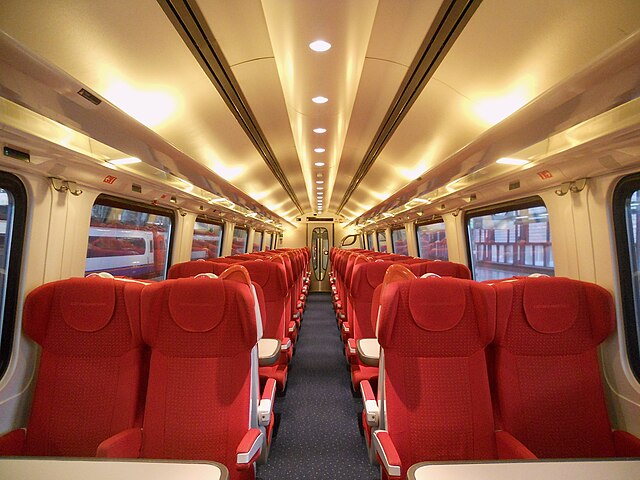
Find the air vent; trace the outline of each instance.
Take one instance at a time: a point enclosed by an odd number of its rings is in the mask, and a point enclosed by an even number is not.
[[[3,154],[8,157],[27,162],[30,162],[30,155],[29,153],[17,150],[10,147],[5,146],[3,149]]]
[[[79,89],[78,94],[90,102],[95,105],[98,105],[103,101],[90,92],[84,89],[84,88],[80,90]]]
[[[131,188],[133,192],[138,193],[142,193],[142,188],[141,186],[136,184],[132,184],[132,188]]]
[[[333,222],[335,218],[331,217],[307,217],[307,221],[310,222]]]
[[[509,184],[509,191],[514,190],[520,188],[520,181],[514,181]]]

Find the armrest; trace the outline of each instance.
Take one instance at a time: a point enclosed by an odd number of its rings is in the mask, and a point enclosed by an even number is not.
[[[508,432],[504,431],[496,431],[495,435],[498,457],[500,459],[534,459],[539,458],[531,452],[531,451],[512,435]]]
[[[236,450],[236,468],[239,470],[244,470],[249,469],[259,456],[264,440],[264,435],[259,428],[251,428],[246,433],[242,439]]]
[[[258,406],[258,421],[260,426],[268,426],[271,420],[276,392],[276,383],[274,379],[270,378],[267,381]]]
[[[342,323],[342,329],[344,333],[349,333],[350,331],[350,326],[348,321],[346,321]]]
[[[142,445],[142,428],[132,428],[120,432],[100,443],[97,449],[96,456],[106,458],[139,458]]]
[[[291,339],[288,337],[284,337],[281,341],[281,351],[287,351],[291,348],[292,342],[291,344]]]
[[[380,351],[380,346],[377,338],[362,338],[357,340],[356,345],[357,352],[358,356],[362,363],[368,366],[373,366],[377,367],[379,365]]]
[[[364,380],[360,382],[360,388],[362,396],[364,409],[366,416],[367,424],[371,426],[377,426],[379,422],[379,406],[369,381],[368,380]]]
[[[348,352],[351,355],[356,355],[357,353],[356,340],[353,338],[349,338],[347,342]]]
[[[24,449],[26,437],[26,428],[21,428],[6,433],[0,437],[0,456],[22,456],[24,453]]]
[[[400,478],[402,470],[402,467],[400,457],[387,431],[383,430],[376,430],[373,434],[375,449],[379,457],[383,467],[390,478]]]
[[[288,332],[291,333],[295,332],[296,328],[296,324],[295,321],[289,321],[288,328]]]
[[[625,431],[616,430],[611,433],[613,433],[614,445],[617,457],[640,457],[640,439]]]
[[[267,366],[275,364],[278,360],[280,356],[281,348],[281,341],[278,339],[266,338],[262,338],[258,340],[258,354],[259,366]]]

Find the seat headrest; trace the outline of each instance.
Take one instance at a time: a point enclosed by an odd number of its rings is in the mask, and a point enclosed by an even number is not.
[[[174,322],[182,329],[189,332],[206,332],[215,328],[223,319],[225,300],[225,291],[223,282],[206,277],[194,278],[201,284],[198,288],[194,288],[191,279],[178,279],[169,292],[169,311]]]
[[[462,286],[455,282],[450,282],[443,278],[421,278],[420,281],[412,281],[409,292],[409,307],[415,323],[424,330],[438,332],[449,330],[457,325],[462,318],[466,307],[466,296]],[[425,280],[429,280],[429,295],[425,296],[423,287]]]
[[[524,279],[523,303],[526,319],[530,326],[539,333],[552,334],[563,332],[572,327],[577,318],[580,303],[578,285],[566,278],[536,277]]]
[[[114,280],[95,276],[77,282],[71,281],[67,283],[61,294],[61,304],[62,316],[66,324],[76,330],[83,332],[95,332],[105,327],[109,322],[113,315],[115,307],[115,293]]]

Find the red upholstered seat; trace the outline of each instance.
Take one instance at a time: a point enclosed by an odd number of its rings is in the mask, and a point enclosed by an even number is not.
[[[231,265],[228,263],[216,262],[204,260],[195,260],[193,261],[183,262],[172,265],[169,269],[167,278],[170,279],[191,277],[203,273],[212,273],[216,275],[219,275]]]
[[[380,430],[374,432],[374,443],[380,458],[390,465],[383,468],[383,474],[404,477],[408,468],[417,462],[431,460],[442,461],[532,457],[529,451],[506,432],[495,432],[485,354],[485,348],[493,338],[495,330],[495,294],[491,287],[471,281],[452,278],[420,278],[415,280],[399,281],[387,285],[382,293],[378,337],[382,352],[379,394],[386,404],[380,415]]]
[[[94,456],[99,443],[121,430],[132,427],[140,420],[144,393],[148,357],[140,336],[140,294],[144,283],[109,278],[91,277],[56,281],[36,288],[26,298],[23,315],[23,327],[28,336],[42,347],[33,401],[27,429],[14,431],[0,438],[0,455],[54,456]]]
[[[215,460],[228,466],[231,479],[251,479],[255,477],[253,462],[257,457],[264,435],[253,416],[252,394],[257,385],[257,376],[252,377],[252,368],[257,362],[257,330],[253,295],[248,285],[229,279],[201,277],[171,280],[148,286],[142,293],[142,335],[152,352],[143,428],[125,431],[103,443],[98,450],[100,455],[112,457],[128,457]],[[247,450],[243,456],[239,450]]]
[[[598,363],[597,347],[615,329],[615,310],[610,293],[597,285],[566,278],[539,277],[514,279],[495,283],[498,306],[497,330],[494,345],[495,388],[502,425],[520,439],[539,457],[578,458],[624,456],[640,456],[640,440],[623,432],[612,432],[607,411]]]

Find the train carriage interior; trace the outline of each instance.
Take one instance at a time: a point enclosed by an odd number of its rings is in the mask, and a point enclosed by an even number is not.
[[[0,5],[0,371],[0,479],[110,478],[279,479],[430,479],[533,478],[638,479],[640,473],[640,1],[636,0],[65,0],[1,0]]]

